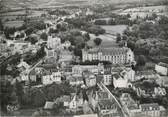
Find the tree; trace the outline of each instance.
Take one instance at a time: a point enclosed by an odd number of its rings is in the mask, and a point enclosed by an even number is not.
[[[59,29],[56,29],[50,28],[49,30],[49,34],[56,33],[60,32],[57,30]]]
[[[137,61],[137,65],[142,66],[144,66],[146,63],[146,59],[144,55],[139,55]]]
[[[32,116],[34,117],[47,116],[51,116],[51,113],[47,111],[46,111],[43,109],[39,109],[33,113]]]
[[[106,31],[99,26],[95,25],[91,25],[93,26],[85,27],[84,30],[90,33],[97,34],[95,35],[104,34]]]
[[[128,36],[127,35],[123,35],[122,37],[123,38],[121,39],[126,41],[128,38]]]
[[[75,38],[74,36],[75,45],[77,46],[82,44],[83,42],[84,44],[84,40],[83,36],[76,36]]]
[[[64,108],[62,103],[61,102],[57,102],[59,103],[55,103],[53,106],[53,109],[56,114],[57,114]]]
[[[152,13],[152,18],[155,19],[157,18],[157,14],[156,13]]]
[[[25,39],[25,41],[28,41],[32,43],[30,44],[34,44],[38,42],[37,37],[30,36]]]
[[[127,18],[131,18],[131,16],[128,12],[127,17]]]
[[[101,44],[102,40],[103,39],[97,38],[95,40],[94,38],[94,43],[98,46]]]
[[[42,39],[45,41],[47,41],[48,37],[48,36],[45,32],[41,34],[40,37]]]
[[[75,49],[74,47],[74,55],[77,56],[82,57],[82,50],[76,47]]]
[[[12,103],[13,100],[15,103],[16,99],[15,101],[16,97],[17,96],[14,97],[10,97],[15,95],[12,95],[13,91],[14,93],[14,88],[13,84],[12,86],[10,82],[5,79],[2,79],[1,77],[0,84],[1,94],[0,92],[1,101],[0,99],[1,105],[1,109],[6,112],[7,110],[6,111],[6,106],[11,103]]]
[[[122,39],[120,34],[118,32],[116,38],[116,43],[120,42],[121,40]]]
[[[135,48],[135,43],[133,41],[129,40],[128,42],[127,40],[127,44],[128,48],[130,48],[133,52]]]
[[[39,107],[44,105],[46,100],[45,99],[45,94],[40,90],[42,89],[34,89],[31,95],[32,101],[33,106]]]
[[[90,36],[89,33],[85,33],[87,34],[84,34],[84,38],[86,42],[90,40]]]
[[[160,51],[158,48],[151,48],[149,51],[150,56],[158,56]]]
[[[23,87],[22,83],[17,80],[16,81],[16,86],[15,84],[16,90],[16,95],[18,96],[18,100],[21,104],[23,95],[24,94]]]
[[[107,25],[107,21],[105,20],[95,20],[95,25]]]
[[[0,18],[0,31],[2,31],[4,29],[3,24]]]
[[[10,36],[8,35],[13,34],[16,32],[16,28],[14,27],[12,28],[6,28],[4,29],[4,33],[7,39],[8,38],[9,40]]]
[[[25,33],[27,34],[25,35],[28,35],[32,34],[35,29],[31,27],[31,28],[26,29]]]

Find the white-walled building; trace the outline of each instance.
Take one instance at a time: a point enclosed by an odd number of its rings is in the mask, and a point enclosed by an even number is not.
[[[20,62],[17,66],[21,71],[26,70],[30,68],[30,64],[29,66],[25,61],[24,62],[22,58]]]
[[[106,75],[106,72],[103,76],[103,81],[104,85],[111,85],[112,83],[112,74],[108,74],[108,72]]]
[[[72,75],[68,77],[67,76],[67,80],[69,80],[69,84],[73,86],[76,85],[83,85],[84,84],[83,79],[82,77],[74,76],[76,75]]]
[[[67,49],[71,46],[71,42],[69,41],[64,41],[66,42],[62,43],[62,47]]]
[[[118,74],[114,74],[113,77],[113,84],[115,88],[127,88],[128,86],[128,79],[126,79],[122,77]]]
[[[101,61],[108,61],[112,63],[113,64],[122,64],[134,62],[134,53],[131,51],[132,50],[126,47],[120,48],[116,47],[118,48],[96,48],[88,50],[82,50],[82,60],[83,62],[88,61],[98,60]]]
[[[155,65],[155,68],[156,72],[162,75],[168,75],[168,64],[164,63],[159,62],[161,63]]]
[[[45,72],[47,73],[43,75],[42,78],[42,84],[46,85],[51,84],[55,82],[56,83],[61,83],[61,72],[59,71],[55,72]]]
[[[61,39],[57,37],[55,37],[49,36],[48,39],[47,43],[47,47],[53,49],[58,49],[59,46],[60,48],[61,43]]]
[[[120,73],[124,78],[125,79],[126,79],[130,81],[135,81],[135,71],[131,68],[126,68]]]
[[[72,68],[72,73],[80,76],[82,75],[83,71],[86,71],[87,70],[95,74],[99,74],[97,73],[103,71],[103,68],[104,70],[103,66],[97,65],[99,66],[95,65],[74,65]]]
[[[160,106],[156,103],[151,103],[147,104],[142,104],[139,106],[142,114],[145,116],[156,117],[166,117],[165,114],[166,111],[164,107]]]

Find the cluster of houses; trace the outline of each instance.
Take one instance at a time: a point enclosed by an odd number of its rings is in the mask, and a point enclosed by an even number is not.
[[[131,88],[136,92],[138,96],[148,97],[150,96],[154,97],[161,96],[166,96],[166,90],[162,86],[162,85],[157,82],[158,84],[157,86],[152,88],[152,90],[145,89],[136,83],[142,80],[149,82],[158,81],[156,80],[161,79],[157,68],[155,72],[153,71],[147,71],[135,72],[130,66],[128,67],[120,64],[104,65],[101,62],[97,65],[72,65],[66,64],[66,60],[59,62],[63,64],[59,65],[57,62],[53,63],[46,63],[39,65],[28,74],[21,75],[23,81],[27,81],[31,80],[32,82],[36,82],[36,84],[40,84],[41,86],[48,85],[53,83],[57,83],[59,84],[63,82],[63,79],[67,81],[70,85],[75,86],[81,86],[81,88],[87,88],[96,87],[97,83],[102,82],[106,86],[113,86],[115,89],[120,88],[120,89],[125,88]],[[123,94],[120,99],[120,101],[125,109],[126,108],[130,115],[130,117],[139,116],[147,116],[151,115],[153,117],[165,117],[165,108],[155,103],[145,104],[140,104],[134,101],[129,94]],[[98,113],[98,115],[103,116],[110,115],[117,116],[121,115],[118,112],[114,102],[109,98],[109,93],[101,91],[97,90],[99,91],[94,91],[90,92],[89,96],[89,105],[92,107],[93,111]],[[67,111],[78,111],[83,108],[83,105],[88,101],[84,101],[82,96],[76,94],[64,95],[53,102],[46,102],[45,109],[53,107],[54,104],[61,103],[63,104]],[[26,62],[22,61],[17,67],[22,71],[31,68]],[[47,55],[46,60],[51,57]]]
[[[108,93],[103,91],[101,91],[97,90],[99,91],[94,91],[90,92],[89,98],[89,102],[93,110],[98,113],[99,116],[110,116],[108,115],[113,116],[118,116],[120,115],[117,110],[117,107],[114,101],[110,99],[110,97]]]
[[[68,73],[65,73],[64,69],[61,69],[58,64],[45,64],[41,65],[38,65],[35,69],[30,72],[30,74],[23,75],[22,73],[21,78],[24,81],[29,80],[29,78],[33,81],[39,81],[37,80],[40,76],[41,78],[41,83],[45,85],[50,84],[54,83],[52,82],[61,83],[61,78],[64,77],[65,77],[67,81],[69,81],[70,84],[75,85],[81,85],[85,83],[86,86],[89,87],[95,86],[97,82],[102,82],[106,85],[114,85],[115,88],[129,88],[127,87],[131,86],[131,82],[135,80],[134,78],[135,76],[135,71],[130,67],[123,67],[115,65],[116,66],[111,65],[105,66],[103,64],[93,65],[72,65],[67,68],[72,70],[68,70]],[[26,62],[22,61],[21,61],[19,65],[17,67],[23,71],[30,68],[30,67]],[[117,74],[116,72],[117,70]]]
[[[77,95],[76,93],[72,93],[69,95],[64,95],[58,98],[51,102],[52,101],[47,101],[44,106],[44,109],[52,109],[54,108],[54,104],[62,104],[62,106],[66,109],[64,110],[71,112],[69,111],[74,112],[82,110],[83,104],[85,103],[81,94]]]
[[[134,54],[130,48],[126,47],[101,48],[83,49],[82,52],[82,62],[91,61],[100,61],[99,65],[70,65],[71,61],[75,59],[74,54],[67,49],[72,45],[68,40],[61,44],[61,39],[54,35],[50,35],[46,42],[46,46],[45,50],[46,54],[45,59],[42,64],[37,65],[36,67],[29,72],[25,72],[31,68],[31,66],[21,59],[21,60],[17,67],[20,71],[20,75],[17,79],[21,81],[34,83],[35,85],[44,86],[49,85],[55,83],[60,84],[66,80],[71,86],[79,86],[83,89],[87,89],[95,87],[98,83],[102,83],[106,86],[110,86],[116,89],[120,89],[131,88],[136,92],[139,97],[149,97],[166,96],[167,92],[163,86],[168,87],[168,65],[164,63],[160,63],[155,65],[155,71],[142,71],[136,72],[132,69],[131,65],[135,63]],[[89,111],[94,111],[100,116],[106,117],[109,116],[119,117],[121,113],[119,113],[118,108],[115,101],[111,100],[109,93],[104,91],[98,90],[91,90],[88,94],[88,100],[85,100],[82,93],[72,93],[69,95],[63,95],[51,102],[47,100],[44,109],[53,109],[54,105],[60,103],[62,104],[66,111],[70,111],[74,112],[82,110],[85,112],[89,106],[93,109]],[[119,99],[123,107],[128,113],[130,117],[146,116],[157,117],[166,117],[166,111],[164,107],[156,103],[144,104],[140,104],[132,99],[131,95],[127,93],[123,93]],[[40,47],[39,42],[33,46],[31,43],[24,41],[26,36],[24,32],[16,32],[13,36],[13,38],[16,38],[23,33],[23,37],[19,40],[7,41],[7,43],[1,43],[0,47],[2,51],[7,50],[7,46],[12,50],[12,54],[18,53],[22,54],[30,51],[36,53]],[[158,85],[149,89],[143,87],[144,80],[149,83],[156,82]],[[88,9],[86,9],[86,15],[94,14]],[[79,15],[83,13],[81,11],[68,17],[77,17],[73,15]],[[111,64],[104,65],[103,61],[111,62]],[[49,28],[55,28],[51,26],[44,31],[49,32]],[[67,25],[63,23],[65,22],[60,22],[60,25]],[[47,22],[48,24],[51,22]],[[53,23],[50,24],[53,25]]]
[[[132,117],[138,117],[142,116],[147,117],[147,116],[154,117],[166,117],[166,110],[163,106],[159,106],[159,104],[155,103],[141,104],[137,104],[137,102],[136,102],[132,99],[131,95],[127,93],[123,93],[121,97],[120,96],[120,101],[123,107],[129,112],[129,116]]]

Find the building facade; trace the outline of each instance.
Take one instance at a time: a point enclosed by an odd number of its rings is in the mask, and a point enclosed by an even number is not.
[[[126,47],[122,47],[124,48],[96,48],[88,50],[82,50],[82,60],[83,62],[88,61],[92,61],[96,60],[101,61],[108,61],[112,63],[113,64],[121,64],[130,63],[134,61],[134,53],[131,51],[132,50]]]
[[[55,82],[56,83],[61,83],[62,82],[61,79],[61,72],[57,71],[59,72],[51,72],[53,73],[49,72],[44,75],[43,74],[42,80],[42,84],[46,85],[51,84]]]
[[[141,113],[146,116],[155,117],[166,117],[166,111],[164,107],[160,106],[156,103],[151,103],[149,104],[142,104],[140,105]]]

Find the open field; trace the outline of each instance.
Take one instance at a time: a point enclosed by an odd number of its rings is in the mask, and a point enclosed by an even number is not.
[[[146,3],[165,1],[163,0],[140,0],[142,1],[136,0],[2,0],[4,5],[8,8],[11,9],[17,9],[22,8],[26,6],[30,8],[47,8],[59,6],[62,6],[67,5],[65,6],[76,5],[80,6],[83,5],[87,5],[104,4],[115,4],[136,3]]]
[[[70,5],[76,5],[87,4],[88,2],[88,0],[3,0],[3,3],[7,8],[12,9],[20,9],[25,7],[34,8],[46,8],[57,7],[67,5],[67,6]]]
[[[105,32],[109,34],[116,35],[118,33],[122,34],[123,32],[127,27],[126,25],[102,25],[100,26],[107,31]]]
[[[101,47],[108,47],[117,46],[116,41],[116,37],[112,35],[108,34],[98,35],[100,36],[95,36],[94,34],[90,34],[90,39],[91,37],[90,42],[89,40],[87,44],[90,46],[94,47],[95,45],[93,40],[96,38],[98,38],[102,39]]]
[[[130,8],[123,10],[121,9],[116,11],[116,13],[123,15],[125,15],[130,14],[132,19],[134,19],[138,16],[143,18],[147,16],[145,15],[149,15],[149,17],[152,13],[156,13],[158,15],[164,15],[168,16],[167,12],[168,14],[168,11],[167,6],[161,5],[159,6],[150,6],[142,7]]]
[[[88,40],[88,45],[91,46],[95,46],[94,42],[92,41],[96,38],[98,38],[102,39],[101,47],[110,47],[114,46],[112,47],[119,45],[117,44],[116,43],[116,34],[118,33],[122,34],[123,32],[127,27],[127,25],[101,25],[102,28],[106,30],[106,34],[95,36],[94,34],[90,34],[90,38],[91,38],[89,42]]]
[[[4,27],[13,27],[17,28],[22,26],[24,22],[22,21],[9,21],[4,23]]]

